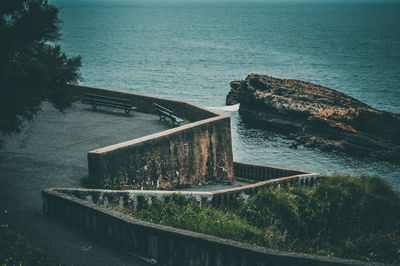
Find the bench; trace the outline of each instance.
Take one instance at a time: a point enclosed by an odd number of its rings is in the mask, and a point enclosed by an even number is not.
[[[97,110],[97,106],[103,106],[115,108],[119,109],[123,109],[125,111],[126,115],[129,115],[129,112],[134,110],[137,108],[133,106],[129,100],[120,98],[106,96],[95,94],[86,93],[88,94],[85,94],[83,102],[92,105],[93,110]]]
[[[183,121],[183,120],[178,117],[170,110],[162,106],[155,103],[153,103],[154,108],[156,109],[159,115],[160,119],[160,120],[164,120],[167,118],[171,119],[171,120],[173,127],[176,127],[180,125]]]

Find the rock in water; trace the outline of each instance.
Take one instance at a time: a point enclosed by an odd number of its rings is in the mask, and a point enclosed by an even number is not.
[[[263,75],[251,74],[243,81],[234,81],[230,83],[231,88],[226,101],[227,105],[240,103],[239,114],[247,121],[260,123],[278,128],[289,128],[299,133],[300,137],[293,142],[293,148],[302,145],[308,147],[316,147],[326,150],[335,150],[365,156],[369,156],[400,163],[400,115],[384,111],[379,111],[360,101],[343,93],[314,84],[296,80],[284,80]]]

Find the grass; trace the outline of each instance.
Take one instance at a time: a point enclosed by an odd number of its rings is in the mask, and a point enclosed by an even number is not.
[[[47,256],[44,252],[27,241],[20,235],[7,227],[6,225],[0,225],[0,265],[50,265],[50,263]]]
[[[256,196],[251,198],[240,210],[240,216],[246,219],[250,224],[259,228],[276,228],[278,235],[286,236],[278,242],[279,248],[317,254],[357,259],[368,261],[377,261],[391,263],[400,263],[400,197],[390,186],[381,179],[376,177],[363,177],[357,178],[349,176],[336,176],[323,179],[319,185],[311,189],[296,187],[279,190],[267,189],[259,192]]]
[[[236,209],[216,209],[210,206],[199,206],[194,199],[186,199],[175,195],[169,202],[156,201],[150,206],[139,211],[125,210],[125,212],[138,218],[152,222],[208,234],[267,247],[290,251],[294,251],[371,261],[400,264],[400,195],[381,179],[376,177],[362,177],[342,176],[338,175],[322,179],[318,186],[307,188],[297,186],[283,189],[274,189],[270,187],[260,191]]]
[[[252,243],[263,244],[264,239],[262,230],[250,225],[243,219],[234,213],[215,209],[210,206],[200,207],[198,203],[191,199],[188,200],[179,196],[175,196],[175,198],[166,203],[164,203],[157,201],[150,207],[142,210],[134,214],[137,218],[152,222],[176,227],[189,230],[213,235],[238,241],[244,239]]]

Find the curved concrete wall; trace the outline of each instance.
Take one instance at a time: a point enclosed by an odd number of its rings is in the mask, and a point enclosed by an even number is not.
[[[223,266],[242,265],[253,266],[264,266],[268,265],[275,266],[295,265],[314,266],[325,265],[329,266],[340,265],[358,265],[362,266],[383,265],[378,263],[371,263],[360,261],[281,251],[252,245],[208,235],[147,222],[101,207],[93,203],[51,189],[43,191],[43,208],[45,214],[52,216],[94,235],[135,255],[144,259],[154,265],[177,266],[195,265],[208,266],[218,265]]]
[[[88,153],[89,183],[97,187],[102,187],[106,184],[115,184],[124,189],[136,189],[164,187],[185,183],[196,184],[219,182],[225,181],[229,182],[233,180],[233,163],[230,118],[226,116],[189,103],[123,92],[97,88],[71,85],[71,89],[75,94],[77,99],[81,99],[85,93],[94,93],[106,96],[119,97],[131,100],[132,104],[141,112],[157,114],[152,105],[153,101],[173,111],[179,116],[191,122],[191,123],[175,128],[140,138],[98,149]]]
[[[154,114],[158,114],[155,110],[152,105],[152,103],[156,103],[161,105],[173,111],[180,117],[183,117],[192,122],[194,122],[218,116],[224,116],[220,114],[191,103],[181,101],[173,100],[150,96],[130,93],[124,91],[120,91],[101,88],[92,87],[77,85],[68,85],[71,91],[75,97],[76,100],[82,100],[85,93],[99,94],[99,95],[122,98],[130,100],[133,106],[137,107],[136,111],[140,112]]]

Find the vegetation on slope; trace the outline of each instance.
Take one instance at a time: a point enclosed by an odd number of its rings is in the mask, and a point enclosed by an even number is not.
[[[20,235],[3,225],[0,228],[0,264],[3,265],[50,265],[49,261],[46,255],[39,249],[33,246]]]
[[[387,184],[381,178],[371,177],[356,178],[349,176],[336,176],[323,179],[318,186],[311,188],[294,187],[282,189],[267,188],[260,191],[237,209],[230,209],[220,210],[207,206],[200,207],[194,199],[186,199],[176,196],[168,202],[155,202],[145,209],[129,213],[138,218],[161,224],[214,235],[221,237],[283,250],[303,252],[332,256],[390,263],[400,263],[400,196]]]
[[[400,263],[400,197],[392,188],[381,179],[376,177],[368,177],[356,178],[348,176],[337,176],[323,179],[319,185],[311,189],[297,187],[276,191],[271,188],[261,191],[241,208],[240,215],[245,218],[248,223],[259,228],[268,228],[277,232],[276,237],[278,247],[282,249],[290,249],[305,252],[372,261],[378,261],[392,263]]]

